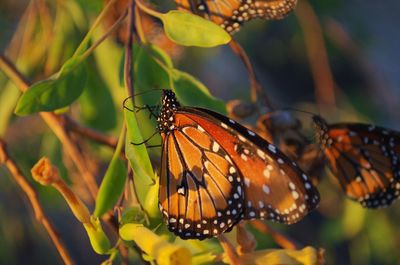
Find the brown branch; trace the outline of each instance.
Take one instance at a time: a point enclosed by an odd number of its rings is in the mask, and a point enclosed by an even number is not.
[[[16,164],[10,157],[7,151],[6,145],[4,141],[0,138],[0,163],[3,164],[7,167],[14,179],[27,196],[32,207],[37,221],[42,224],[49,235],[65,264],[69,265],[73,265],[74,263],[60,236],[44,212],[42,207],[40,203],[36,192],[23,175],[21,171]]]
[[[85,183],[88,189],[91,194],[93,199],[95,199],[97,194],[98,188],[94,175],[90,171],[85,162],[84,156],[83,156],[70,137],[60,121],[59,117],[55,114],[50,112],[40,112],[39,114],[42,118],[52,130],[59,139],[63,146],[66,151],[80,172]],[[6,74],[16,85],[23,92],[27,90],[31,84],[15,67],[4,55],[0,54],[0,67]]]
[[[285,249],[295,250],[298,249],[302,248],[301,246],[292,239],[281,233],[275,230],[263,222],[259,220],[255,220],[249,223],[256,229],[262,233],[267,234],[269,234],[278,245]]]
[[[133,36],[134,29],[135,13],[135,3],[131,0],[129,9],[128,14],[128,39],[125,46],[125,55],[124,70],[124,74],[125,88],[126,86],[128,96],[132,99],[134,106],[134,88],[132,80],[132,64],[133,58],[132,54]]]
[[[118,139],[114,137],[106,135],[93,129],[84,126],[80,124],[67,115],[65,115],[58,117],[64,122],[66,129],[71,131],[89,139],[108,146],[113,147],[115,148],[117,144]]]
[[[252,65],[249,58],[244,50],[236,40],[232,38],[232,39],[229,44],[233,52],[237,55],[238,55],[241,60],[245,66],[248,73],[250,82],[251,90],[251,98],[253,102],[257,101],[258,96],[262,97],[263,100],[266,107],[267,107],[271,110],[273,110],[273,106],[272,106],[270,101],[263,89],[256,76],[256,74]]]
[[[84,157],[73,141],[68,134],[67,130],[63,127],[64,123],[60,121],[60,117],[50,112],[41,112],[40,115],[43,119],[53,131],[58,138],[76,166],[81,173],[84,182],[86,186],[91,194],[92,198],[95,199],[97,195],[98,187],[94,177],[87,166],[85,162]],[[23,91],[27,90],[30,84],[18,70],[14,66],[7,58],[0,54],[0,69],[4,70],[11,79],[17,84],[19,84],[19,88]],[[118,231],[118,222],[112,214],[111,212],[107,212],[101,219],[108,224],[113,230],[117,235]],[[121,245],[120,248],[124,248]],[[124,251],[120,252],[124,254]]]
[[[303,31],[307,54],[315,86],[315,93],[316,99],[321,111],[325,108],[332,111],[336,108],[335,91],[336,86],[330,66],[326,48],[320,23],[318,18],[309,2],[306,0],[299,1],[298,6],[295,12],[299,21],[301,27]]]

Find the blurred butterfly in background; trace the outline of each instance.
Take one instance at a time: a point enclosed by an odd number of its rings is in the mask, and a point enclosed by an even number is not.
[[[297,3],[297,0],[175,0],[176,3],[179,9],[187,10],[195,14],[206,18],[221,26],[228,32],[232,34],[239,30],[240,26],[245,22],[255,18],[260,18],[270,20],[274,20],[281,19],[288,15],[295,7]]]
[[[162,137],[162,151],[159,198],[160,209],[170,231],[185,239],[203,239],[213,237],[231,230],[233,226],[242,220],[265,219],[287,224],[292,224],[302,219],[307,213],[316,208],[319,202],[319,194],[307,175],[293,162],[274,146],[253,132],[231,119],[215,112],[202,108],[181,106],[171,90],[163,90],[161,110],[157,119],[158,123],[157,128]]]
[[[314,115],[313,122],[319,143],[328,161],[329,167],[340,183],[342,188],[349,197],[354,200],[360,202],[362,206],[369,208],[375,208],[389,206],[400,194],[400,133],[389,129],[372,125],[359,123],[344,123],[328,124],[322,117]]]

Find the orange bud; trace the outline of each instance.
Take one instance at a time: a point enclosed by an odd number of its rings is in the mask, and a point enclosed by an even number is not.
[[[55,183],[53,182],[61,181],[61,178],[60,178],[58,169],[52,165],[49,159],[45,157],[43,157],[37,162],[31,170],[31,173],[34,179],[41,184],[46,186]]]

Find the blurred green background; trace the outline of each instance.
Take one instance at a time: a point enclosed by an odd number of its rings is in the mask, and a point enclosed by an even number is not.
[[[302,16],[299,10],[284,20],[271,22],[257,20],[247,23],[235,37],[247,52],[266,93],[275,107],[295,107],[323,113],[329,121],[365,121],[400,130],[400,48],[400,36],[398,32],[400,3],[394,0],[381,2],[356,0],[350,1],[329,0],[323,1],[314,0],[309,2],[317,17],[329,61],[332,82],[322,81],[328,87],[316,85],[309,56],[317,47],[304,35],[308,28],[315,29],[315,21],[308,16]],[[327,264],[399,264],[400,256],[400,207],[398,202],[386,209],[366,210],[356,203],[346,199],[332,176],[325,174],[318,187],[322,197],[320,208],[301,222],[290,227],[273,224],[273,226],[302,244],[326,249]],[[56,71],[58,66],[74,51],[102,6],[101,1],[66,1],[61,8],[51,1],[25,1],[1,0],[0,5],[0,51],[7,54],[17,65],[21,71],[34,81],[48,76]],[[35,220],[25,196],[4,168],[0,166],[0,264],[53,264],[61,262],[42,226]],[[38,116],[18,117],[10,114],[19,95],[18,90],[10,84],[4,74],[0,71],[0,134],[7,142],[12,156],[28,176],[29,170],[39,157],[46,154],[60,168],[64,177],[74,183],[79,177],[75,171],[70,172],[71,162],[65,156],[58,141]],[[122,117],[122,105],[123,91],[119,87],[118,69],[121,46],[115,42],[102,45],[86,65],[90,78],[86,90],[70,113],[86,125],[117,137]],[[244,67],[228,46],[210,49],[186,48],[166,45],[176,68],[187,71],[203,82],[214,96],[227,101],[235,99],[250,100],[248,77]],[[81,225],[74,219],[62,198],[52,189],[40,186],[33,182],[46,211],[57,228],[78,264],[97,264],[105,259],[93,252]],[[89,142],[82,141],[82,147],[89,156],[93,156],[93,166],[101,177],[112,153],[112,149]],[[331,84],[335,93],[335,103],[339,111],[329,112],[316,91],[327,92]],[[254,231],[261,249],[278,247],[269,237]],[[40,6],[44,2],[49,10],[39,10],[35,16],[26,15],[26,10],[36,4]],[[162,11],[174,8],[172,1],[153,1]],[[306,119],[303,124],[308,137],[313,138]],[[24,19],[33,23],[19,25]],[[25,29],[29,37],[21,38]],[[52,31],[50,39],[47,31]]]

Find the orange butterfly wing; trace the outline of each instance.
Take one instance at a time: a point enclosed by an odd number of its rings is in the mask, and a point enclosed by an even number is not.
[[[166,134],[162,134],[163,140],[161,173],[159,197],[161,210],[170,230],[183,238],[191,238],[204,239],[230,230],[237,221],[242,211],[243,191],[242,185],[235,166],[229,161],[224,158],[228,155],[221,149],[217,149],[216,143],[207,135],[199,125],[180,115],[176,115],[177,122],[181,124],[178,129]]]
[[[225,28],[228,32],[232,33],[238,30],[241,24],[244,22],[254,18],[260,18],[272,20],[273,19],[281,19],[288,15],[295,7],[297,3],[297,0],[259,0],[255,1],[231,0],[174,0],[180,9],[187,10],[193,13],[204,17]]]
[[[300,168],[282,153],[277,148],[246,128],[222,115],[205,109],[195,108],[190,108],[185,115],[203,127],[206,132],[211,136],[228,155],[227,160],[231,160],[239,171],[241,180],[244,184],[244,191],[245,197],[244,202],[245,206],[242,219],[267,219],[288,224],[294,223],[300,220],[310,211],[317,207],[319,200],[319,194],[310,181]]]
[[[290,224],[298,221],[319,204],[319,194],[307,177],[300,169],[275,147],[244,127],[224,116],[205,109],[180,107],[173,91],[163,90],[162,108],[157,119],[158,123],[157,127],[163,140],[159,198],[160,208],[169,229],[177,235],[185,239],[192,238],[202,239],[218,235],[231,229],[235,224],[244,219],[269,219],[280,222]]]
[[[400,169],[399,165],[400,149],[399,144],[400,138],[398,133],[381,127],[377,127],[366,124],[354,123],[342,123],[338,124],[327,125],[325,130],[319,127],[319,137],[321,142],[331,170],[339,181],[346,194],[351,198],[360,202],[364,207],[373,208],[388,206],[400,195]]]

